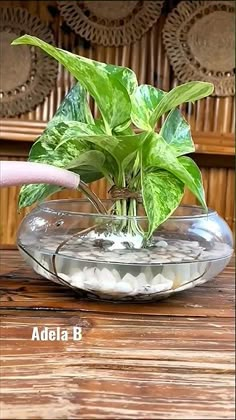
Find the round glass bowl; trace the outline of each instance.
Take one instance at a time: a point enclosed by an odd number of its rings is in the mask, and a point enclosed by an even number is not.
[[[25,217],[19,229],[18,236],[18,247],[24,258],[35,271],[46,278],[71,288],[81,296],[87,298],[120,301],[154,301],[159,299],[206,282],[214,277],[222,271],[230,260],[233,250],[233,241],[231,232],[225,221],[214,211],[209,210],[207,214],[201,207],[189,206],[179,207],[173,215],[156,230],[148,243],[144,244],[141,232],[147,231],[147,220],[146,216],[128,217],[120,217],[109,215],[98,214],[91,203],[86,200],[55,200],[41,204]],[[111,204],[108,200],[105,204],[108,209]]]

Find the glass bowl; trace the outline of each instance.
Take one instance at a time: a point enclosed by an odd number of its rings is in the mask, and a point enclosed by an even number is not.
[[[26,262],[40,275],[55,282],[72,288],[79,296],[91,299],[97,299],[119,301],[154,301],[207,282],[222,271],[230,260],[233,250],[233,241],[231,232],[225,221],[214,211],[210,210],[206,213],[202,208],[195,206],[180,206],[173,215],[155,231],[148,243],[144,243],[140,231],[147,231],[147,218],[141,215],[136,217],[118,217],[110,214],[106,215],[98,214],[91,203],[87,200],[57,200],[45,202],[40,205],[24,218],[18,233],[18,247]],[[108,209],[112,202],[104,201],[105,205]]]

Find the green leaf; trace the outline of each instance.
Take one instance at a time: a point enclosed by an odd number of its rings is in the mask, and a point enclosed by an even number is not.
[[[89,124],[93,124],[94,122],[87,100],[87,93],[85,88],[78,83],[76,83],[65,97],[61,103],[55,114],[52,119],[48,122],[47,128],[51,127],[56,124],[60,122],[64,122],[73,120],[78,121]]]
[[[178,158],[178,162],[182,165],[194,181],[195,189],[199,190],[199,198],[195,193],[195,195],[199,200],[203,207],[207,210],[207,207],[205,199],[205,194],[204,190],[202,177],[201,172],[197,165],[191,158],[184,156]],[[193,192],[194,194],[193,189],[188,188]]]
[[[195,149],[194,144],[192,139],[190,126],[187,122],[183,117],[178,109],[175,109],[170,112],[165,120],[163,125],[160,131],[160,134],[163,138],[171,147],[175,155],[178,156],[185,154],[194,152]]]
[[[65,161],[66,157],[65,155],[66,151],[58,149],[57,154],[50,154],[43,156],[39,157],[38,162],[47,163],[57,166],[63,167],[69,170],[73,169],[73,171],[79,174],[81,178],[84,182],[89,183],[99,179],[103,177],[106,173],[104,167],[105,157],[102,152],[96,151],[90,151],[82,153],[78,158],[71,160],[71,156],[67,157],[67,165],[64,161],[63,165],[58,165],[56,159],[60,159],[60,155]],[[48,197],[50,195],[63,189],[59,187],[47,184],[30,184],[22,187],[20,192],[19,199],[19,208],[21,208],[29,206]]]
[[[77,142],[76,145],[69,142],[62,148],[58,154],[57,150],[58,146],[62,140],[64,134],[68,129],[68,123],[59,122],[59,123],[50,126],[44,131],[39,140],[34,143],[30,151],[29,156],[30,161],[50,163],[56,165],[54,166],[63,167],[71,160],[79,157],[80,154],[89,149],[88,144],[82,140]],[[87,124],[81,123],[82,124],[86,125]]]
[[[63,134],[68,127],[65,123],[72,120],[79,121],[85,123],[94,123],[87,101],[87,94],[85,89],[77,83],[66,96],[53,117],[42,134],[33,145],[28,156],[30,161],[42,161],[55,164],[56,160],[58,162],[57,166],[63,167],[64,165],[63,158],[61,161],[61,154],[59,160],[56,155],[56,153],[54,158],[48,156],[48,160],[44,155],[54,151],[60,141]],[[84,152],[84,144],[81,144],[81,152]],[[76,156],[78,155],[78,143],[77,147]],[[67,163],[67,156],[66,161]]]
[[[81,178],[84,182],[89,183],[99,179],[104,176],[108,178],[110,177],[106,170],[105,155],[99,151],[91,150],[81,154],[79,157],[69,162],[65,167],[65,169],[72,170],[80,175]]]
[[[102,169],[105,159],[104,155],[98,151],[89,151],[89,146],[87,142],[79,141],[76,142],[70,141],[58,148],[58,144],[61,140],[63,135],[68,127],[65,123],[59,123],[46,129],[38,141],[32,146],[29,157],[30,161],[50,164],[59,167],[67,169],[73,169],[73,172],[79,173],[82,180],[87,183],[92,182],[101,178],[105,175],[105,170]],[[34,202],[42,200],[56,191],[60,191],[60,188],[45,184],[37,184],[35,185],[29,185],[21,187],[19,198],[19,204],[20,208],[33,204]]]
[[[131,135],[122,135],[111,136],[100,133],[98,128],[94,126],[81,123],[72,122],[68,122],[69,127],[62,136],[62,140],[58,147],[67,142],[68,140],[81,141],[81,140],[93,143],[96,146],[110,153],[117,162],[119,166],[127,156],[135,151],[142,146],[143,143],[146,136],[146,133],[135,134]]]
[[[133,123],[139,128],[145,130],[151,130],[154,128],[154,124],[152,122],[152,116],[156,108],[165,94],[163,91],[157,89],[152,86],[148,85],[141,85],[137,87],[137,88],[131,98],[132,104],[131,118]]]
[[[203,188],[200,172],[196,170],[196,163],[192,167],[190,162],[188,161],[192,159],[186,157],[178,158],[175,156],[171,148],[165,141],[161,136],[156,133],[150,133],[142,148],[142,154],[143,168],[148,169],[151,171],[159,169],[164,169],[171,173],[177,178],[184,183],[187,187],[197,198],[203,207],[206,208],[204,189]],[[188,163],[186,163],[186,158]]]
[[[79,139],[73,142],[73,138],[69,138],[65,141],[63,139],[63,135],[66,131],[63,124],[63,131],[60,131],[61,122],[59,124],[51,128],[47,129],[42,137],[41,141],[38,145],[38,141],[32,148],[30,155],[30,161],[46,163],[67,169],[73,169],[73,171],[79,173],[83,182],[91,182],[101,178],[105,173],[105,169],[102,170],[105,160],[105,156],[101,151],[89,150],[90,144],[82,139]],[[88,126],[86,124],[80,123],[84,126]],[[54,136],[56,132],[58,136]],[[66,126],[68,131],[69,126]]]
[[[207,82],[193,81],[194,82],[189,82],[178,86],[173,89],[169,92],[164,95],[152,114],[150,124],[154,127],[157,121],[161,116],[167,112],[183,103],[188,102],[192,102],[203,98],[213,93],[214,88],[213,84]]]
[[[132,95],[138,85],[136,74],[135,75],[134,71],[129,68],[110,64],[105,64],[106,71],[111,75],[114,75],[117,80],[124,86],[127,91],[129,95]]]
[[[107,133],[110,133],[111,129],[116,127],[128,120],[130,118],[131,104],[127,88],[131,89],[130,85],[127,79],[131,73],[130,70],[125,71],[109,67],[105,64],[83,57],[74,54],[55,47],[33,36],[25,35],[12,41],[12,45],[29,44],[40,48],[61,63],[81,84],[90,94],[95,100],[103,118]]]
[[[21,189],[18,201],[18,205],[19,209],[30,206],[36,202],[38,202],[42,201],[54,193],[59,191],[63,189],[62,188],[57,186],[46,184],[27,184],[29,185],[24,185]]]
[[[155,229],[169,217],[179,205],[183,196],[184,190],[184,184],[175,177],[175,176],[168,172],[163,170],[156,170],[158,171],[143,173],[142,179],[142,192],[144,205],[149,222],[149,229],[147,234],[148,238],[151,236]]]

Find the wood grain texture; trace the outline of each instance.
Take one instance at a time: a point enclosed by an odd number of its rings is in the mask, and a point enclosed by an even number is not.
[[[234,419],[234,348],[233,261],[217,279],[202,286],[182,293],[165,301],[150,305],[116,304],[80,301],[68,290],[35,275],[14,250],[1,250],[1,268],[0,281],[2,293],[1,300],[1,400],[0,419],[7,419],[217,419]],[[74,325],[82,327],[82,341],[31,341],[33,326],[67,329],[69,336]]]

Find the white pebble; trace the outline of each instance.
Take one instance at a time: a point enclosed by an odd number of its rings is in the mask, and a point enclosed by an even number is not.
[[[97,270],[98,280],[101,281],[106,280],[115,281],[114,276],[110,270],[106,268],[101,269],[103,270]]]
[[[151,282],[151,286],[153,287],[154,285],[157,289],[159,287],[158,291],[161,291],[171,289],[173,284],[173,281],[166,278],[161,274],[157,274],[153,279]]]
[[[81,271],[76,273],[71,276],[71,280],[70,281],[72,285],[77,287],[79,288],[83,288],[84,286],[85,275],[83,271]]]
[[[165,241],[162,240],[156,243],[157,248],[158,247],[161,247],[166,248],[168,245],[169,244]]]
[[[126,283],[127,284],[131,287],[133,291],[136,291],[137,287],[139,286],[138,283],[137,279],[132,275],[130,273],[126,273],[122,280],[122,282]]]
[[[152,257],[152,262],[154,263],[161,264],[166,263],[171,261],[167,258],[162,257],[164,256],[154,256],[156,257]]]
[[[122,281],[116,284],[116,291],[122,294],[127,294],[125,295],[132,293],[133,289],[132,289],[131,285],[130,285],[127,283],[123,281]]]
[[[193,242],[188,241],[186,242],[189,247],[192,248],[198,248],[199,246],[199,242],[197,241],[191,241]]]
[[[90,268],[88,269],[84,269],[84,271],[83,271],[85,276],[84,283],[85,288],[88,289],[93,289],[97,290],[99,287],[99,283],[97,277],[97,271],[100,271],[94,268]]]
[[[162,275],[169,280],[174,281],[175,279],[175,273],[170,267],[166,266],[164,266],[162,270]]]
[[[91,256],[91,253],[86,251],[80,251],[78,255],[80,258],[84,258],[83,259],[88,257]]]
[[[154,259],[155,258],[160,258],[166,260],[170,257],[167,255],[166,254],[166,250],[162,250],[164,251],[160,253],[159,251],[155,253],[151,252],[153,253],[150,253],[150,257]],[[164,253],[165,251],[165,255]]]
[[[175,257],[178,257],[183,259],[185,256],[185,254],[183,253],[178,252],[174,252],[172,255]]]
[[[140,273],[136,278],[137,281],[141,284],[142,283],[146,283],[146,277],[144,273]]]
[[[144,273],[140,273],[136,278],[136,282],[138,291],[143,291],[143,289],[147,289],[147,291],[150,286],[147,282],[146,279],[146,277]]]
[[[158,293],[169,290],[173,286],[167,287],[167,285],[163,283],[164,284],[154,285],[152,286],[150,290],[150,293]]]
[[[116,269],[112,269],[112,273],[115,278],[117,282],[121,281],[121,278],[119,273]]]
[[[148,283],[152,280],[153,276],[151,268],[148,266],[146,267],[145,268],[143,272],[145,276],[146,280]]]
[[[116,280],[114,276],[111,271],[106,268],[103,268],[100,272],[98,269],[98,277],[99,285],[99,289],[105,292],[109,291],[114,289],[116,282]]]
[[[128,255],[123,255],[119,257],[119,261],[121,262],[125,262],[129,263],[133,261],[130,261],[133,259],[130,254],[126,254]]]
[[[180,250],[176,247],[171,245],[168,247],[168,251],[177,251]]]
[[[110,292],[114,291],[115,286],[116,284],[115,279],[112,280],[104,279],[100,282],[99,287],[99,289],[104,292],[107,293],[105,292]]]
[[[195,258],[190,256],[186,256],[182,259],[185,261],[194,261]]]

